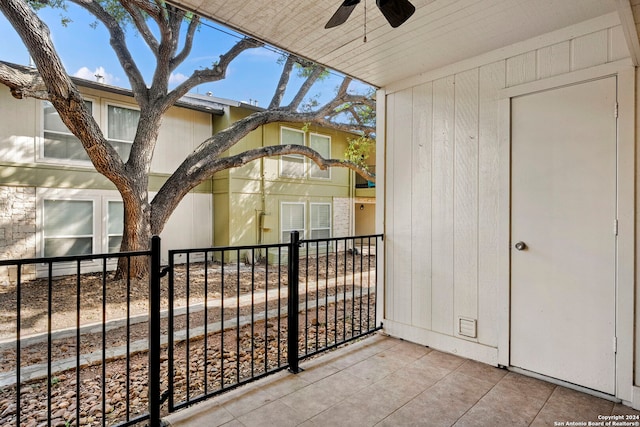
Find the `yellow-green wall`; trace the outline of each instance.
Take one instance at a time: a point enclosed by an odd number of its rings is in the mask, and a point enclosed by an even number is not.
[[[216,246],[239,245],[247,245],[259,243],[280,243],[280,202],[293,202],[332,203],[335,197],[346,198],[352,196],[351,172],[345,168],[332,168],[330,179],[291,178],[279,176],[279,167],[280,157],[257,159],[242,167],[218,174],[214,178],[215,242]],[[234,155],[249,149],[280,144],[281,127],[302,130],[304,125],[299,123],[271,123],[258,128],[229,150],[228,155]],[[352,134],[311,125],[306,132],[306,139],[311,132],[331,137],[331,158],[343,159],[349,136],[354,138]],[[214,122],[214,131],[218,131],[251,113],[248,109],[231,107],[229,112]],[[261,234],[260,225],[260,213],[264,213]],[[307,224],[309,220],[309,210],[306,208]]]

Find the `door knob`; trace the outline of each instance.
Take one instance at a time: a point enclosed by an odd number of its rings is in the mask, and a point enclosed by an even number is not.
[[[518,249],[516,250],[521,251],[527,249],[527,245],[524,242],[520,241],[515,244],[515,249]]]

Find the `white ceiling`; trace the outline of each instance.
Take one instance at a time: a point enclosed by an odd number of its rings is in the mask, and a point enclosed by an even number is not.
[[[363,43],[365,0],[360,3],[346,23],[336,28],[325,30],[324,25],[344,0],[172,0],[243,33],[251,35],[268,43],[313,60],[379,87],[431,70],[615,11],[618,0],[411,0],[417,11],[405,24],[395,29],[391,28],[375,5],[375,0],[366,0],[367,17],[366,24],[368,41]]]

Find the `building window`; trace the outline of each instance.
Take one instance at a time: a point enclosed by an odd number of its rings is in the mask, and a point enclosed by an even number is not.
[[[124,227],[124,213],[123,202],[119,201],[107,201],[107,249],[109,253],[116,253],[120,251]]]
[[[76,255],[91,254],[93,250],[94,218],[94,203],[90,200],[44,200],[43,213],[43,228],[44,244],[43,253],[45,257],[71,256]]]
[[[290,232],[296,230],[300,232],[300,238],[304,238],[305,224],[305,203],[281,203],[281,239],[282,243],[286,243],[290,242]]]
[[[305,161],[304,156],[295,154],[283,155],[280,160],[280,176],[296,178],[303,178],[305,173]],[[305,136],[304,132],[297,130],[282,127],[281,130],[281,145],[292,144],[305,146]]]
[[[58,112],[50,102],[44,100],[43,105],[43,126],[44,130],[43,147],[43,155],[45,158],[70,160],[89,161],[89,158],[79,139],[72,134],[61,119]],[[93,109],[93,103],[85,99],[85,104],[91,113]]]
[[[107,139],[126,163],[130,153],[131,147],[135,137],[140,116],[140,111],[119,106],[111,105],[107,105]]]
[[[319,153],[323,158],[327,159],[331,158],[331,153],[330,149],[331,145],[331,141],[330,137],[312,133],[309,137],[309,147]],[[330,179],[330,168],[323,170],[319,168],[316,163],[310,160],[309,175],[310,178],[326,179]]]
[[[327,239],[331,237],[331,203],[310,203],[310,239]]]

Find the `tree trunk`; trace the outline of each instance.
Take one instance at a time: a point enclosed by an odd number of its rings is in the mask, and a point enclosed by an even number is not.
[[[150,206],[148,200],[147,181],[146,176],[136,182],[132,189],[132,193],[127,195],[126,198],[123,194],[124,214],[124,223],[123,236],[121,248],[121,252],[136,251],[145,251],[150,248],[151,228]],[[145,277],[149,272],[149,259],[145,256],[136,256],[129,259],[125,258],[119,258],[118,267],[116,273],[116,279],[122,279],[128,277],[141,278]]]

